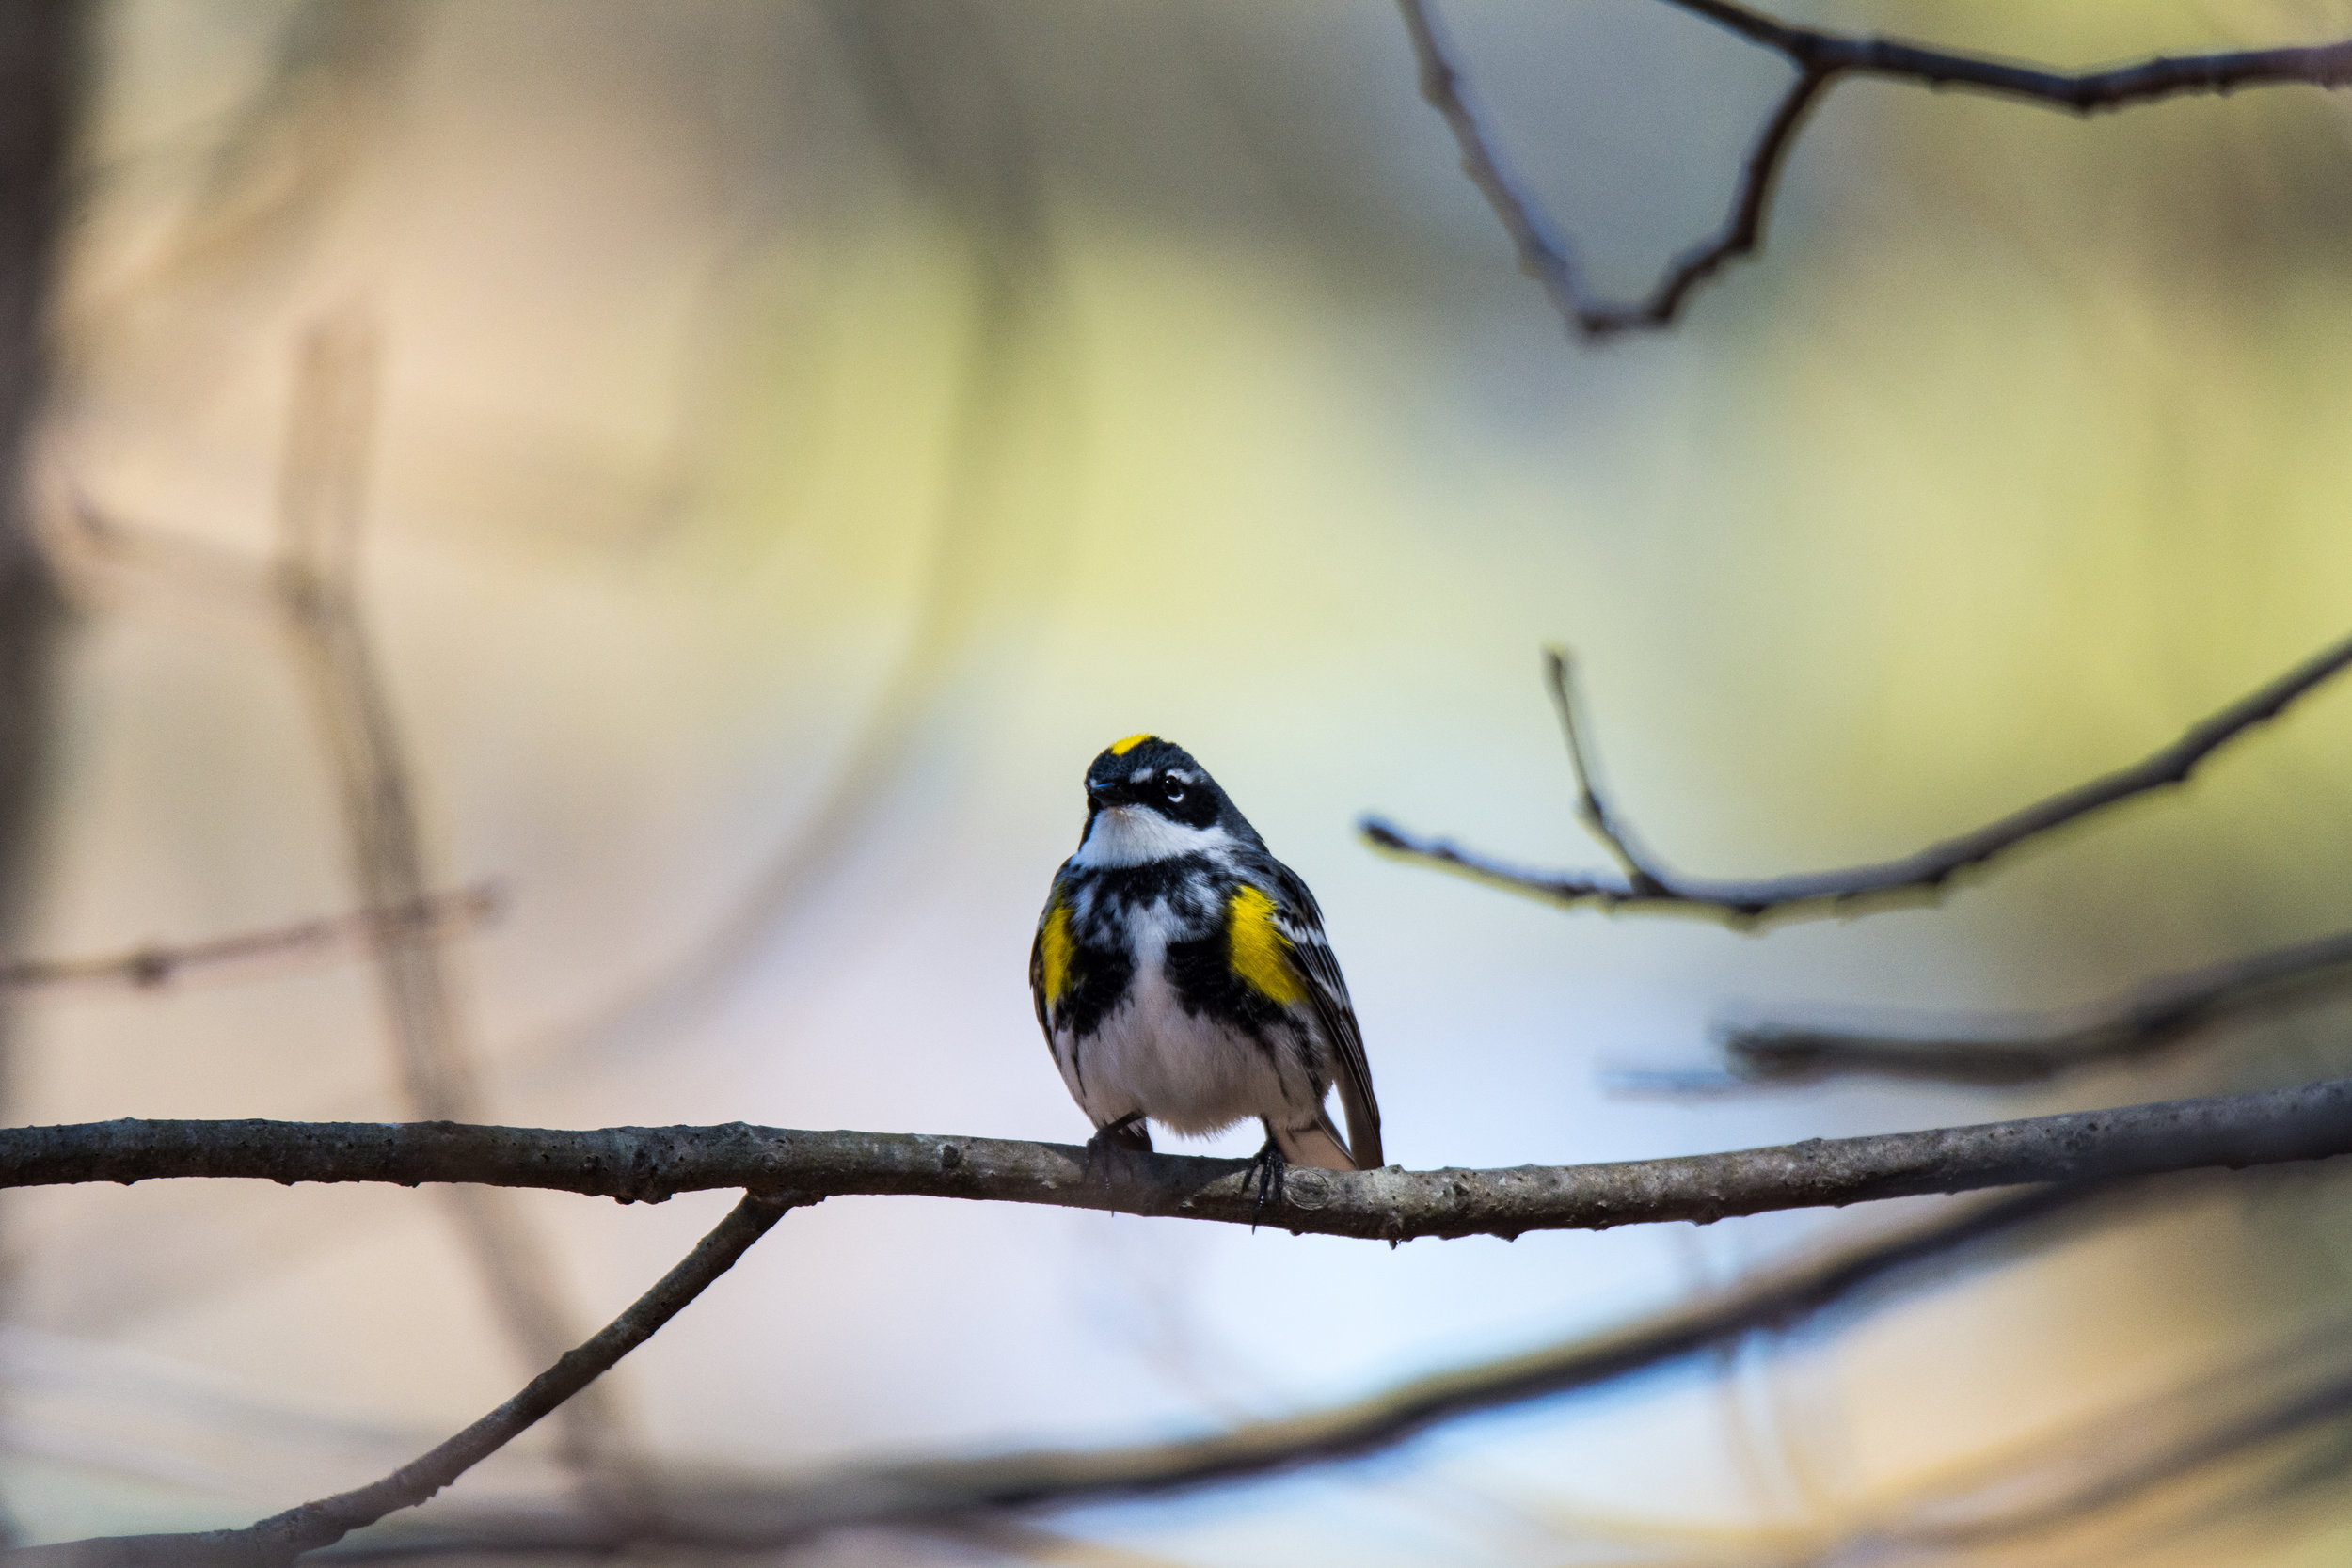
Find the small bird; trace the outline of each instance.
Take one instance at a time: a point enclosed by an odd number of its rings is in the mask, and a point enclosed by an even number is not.
[[[1120,739],[1095,758],[1086,775],[1088,815],[1079,848],[1057,872],[1033,941],[1029,974],[1038,1019],[1067,1087],[1098,1130],[1089,1147],[1150,1151],[1149,1118],[1182,1135],[1211,1134],[1251,1116],[1263,1120],[1268,1138],[1258,1158],[1260,1201],[1279,1196],[1286,1163],[1334,1170],[1371,1169],[1383,1164],[1379,1113],[1357,1021],[1313,896],[1297,876],[1277,860],[1229,797],[1184,749],[1150,734]],[[1349,1129],[1343,1141],[1323,1103],[1335,1084]]]

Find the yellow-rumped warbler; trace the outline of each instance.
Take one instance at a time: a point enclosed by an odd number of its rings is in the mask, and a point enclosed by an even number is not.
[[[1374,1168],[1382,1163],[1380,1118],[1358,1024],[1311,893],[1276,858],[1230,799],[1184,749],[1142,734],[1117,742],[1095,758],[1086,776],[1088,816],[1079,848],[1057,872],[1033,943],[1029,975],[1038,1017],[1066,1085],[1097,1129],[1093,1145],[1150,1150],[1146,1117],[1183,1134],[1210,1134],[1251,1116],[1264,1122],[1261,1189],[1279,1195],[1284,1163],[1339,1170]],[[1343,1142],[1323,1102],[1335,1084],[1349,1129]]]

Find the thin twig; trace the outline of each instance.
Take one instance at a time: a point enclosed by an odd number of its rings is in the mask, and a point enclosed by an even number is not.
[[[2132,765],[2068,788],[1975,830],[1897,859],[1819,873],[1747,880],[1682,877],[1638,851],[1629,829],[1598,792],[1588,768],[1589,749],[1579,737],[1567,656],[1558,649],[1547,651],[1547,679],[1567,722],[1584,817],[1629,869],[1626,876],[1543,871],[1515,866],[1444,840],[1424,838],[1375,816],[1361,822],[1362,834],[1378,849],[1566,905],[1664,909],[1752,924],[1763,918],[1817,918],[1851,914],[1862,900],[1931,901],[1947,892],[1956,876],[2051,831],[2129,799],[2185,783],[2207,756],[2246,732],[2274,717],[2352,663],[2352,637],[2328,647],[2192,726],[2176,740]]]
[[[292,1182],[463,1183],[563,1191],[644,1202],[710,1188],[787,1189],[810,1200],[850,1194],[916,1196],[1116,1211],[1391,1241],[1717,1219],[1772,1211],[2050,1181],[2089,1181],[2218,1166],[2235,1169],[2352,1153],[2352,1079],[2273,1090],[1707,1154],[1576,1165],[1361,1172],[1294,1171],[1285,1195],[1261,1209],[1249,1191],[1250,1161],[1140,1153],[1107,1162],[1076,1146],[959,1136],[786,1130],[740,1124],[575,1131],[461,1125],[141,1119],[0,1130],[0,1187],[182,1178],[243,1178]]]
[[[501,901],[496,885],[485,882],[453,893],[431,895],[414,905],[319,917],[285,926],[173,944],[150,943],[118,954],[63,958],[0,961],[0,990],[70,984],[119,983],[144,989],[166,984],[189,972],[320,954],[375,940],[381,928],[395,927],[427,939],[441,940],[496,917]]]
[[[128,516],[96,501],[70,470],[53,461],[40,473],[39,520],[46,553],[77,600],[95,606],[109,606],[128,589],[151,596],[160,590],[172,594],[175,610],[197,610],[233,621],[240,628],[277,618],[280,605],[278,586],[272,575],[248,554]]]
[[[352,872],[367,908],[403,908],[421,896],[426,886],[411,776],[359,608],[358,580],[366,443],[373,421],[375,349],[371,332],[353,319],[336,319],[313,327],[303,341],[286,450],[278,569],[281,611],[329,758],[344,819]],[[388,928],[378,932],[374,951],[406,1098],[419,1117],[466,1118],[480,1115],[470,1053],[459,1034],[454,1003],[435,948]]]
[[[2352,1372],[2342,1371],[2319,1383],[2298,1383],[2270,1403],[2231,1420],[2191,1433],[2135,1464],[2090,1478],[2070,1493],[1992,1517],[1937,1526],[1924,1523],[1902,1532],[1907,1539],[1954,1545],[1981,1544],[2049,1531],[2136,1500],[2156,1488],[2321,1426],[2352,1418]]]
[[[2340,1318],[2302,1334],[2035,1439],[1993,1463],[1975,1462],[1959,1476],[1907,1489],[1899,1498],[1867,1507],[1863,1524],[1846,1526],[1795,1561],[1829,1564],[1876,1560],[1892,1548],[1979,1547],[2090,1526],[2165,1487],[2352,1416],[2352,1361],[2346,1360],[2352,1322]],[[2114,1542],[2103,1542],[2102,1560],[2141,1560]],[[2181,1520],[2160,1527],[2169,1543],[2179,1539]],[[2201,1500],[2204,1512],[2215,1510],[2210,1495]]]
[[[405,1508],[421,1503],[578,1393],[651,1336],[725,1272],[793,1206],[793,1198],[748,1194],[690,1255],[611,1323],[533,1379],[513,1398],[423,1455],[371,1484],[301,1505],[241,1529],[96,1539],[0,1554],[0,1560],[30,1568],[130,1568],[150,1563],[200,1568],[276,1568]]]
[[[1997,1030],[1918,1032],[1907,1035],[1768,1024],[1727,1029],[1721,1038],[1734,1075],[1746,1081],[1779,1085],[1808,1085],[1841,1076],[1867,1076],[2001,1087],[2042,1082],[2077,1069],[2142,1061],[2223,1022],[2290,1005],[2352,985],[2352,930],[2161,979],[2070,1015],[2020,1019]]]
[[[1645,868],[1643,856],[1632,841],[1630,828],[1618,822],[1598,789],[1596,762],[1583,741],[1574,692],[1570,654],[1565,649],[1555,647],[1545,650],[1547,682],[1560,722],[1578,793],[1578,816],[1618,861],[1631,891],[1654,896],[1667,892],[1657,877]]]
[[[1438,35],[1435,17],[1425,0],[1400,0],[1401,9],[1418,62],[1422,95],[1445,118],[1460,147],[1463,170],[1486,198],[1511,238],[1524,271],[1540,282],[1558,311],[1581,326],[1587,309],[1567,243],[1553,232],[1549,219],[1531,196],[1522,193],[1515,177],[1505,168],[1462,93],[1460,74]],[[1607,329],[1585,325],[1589,333]]]
[[[360,606],[359,575],[368,442],[373,427],[377,350],[370,324],[353,311],[314,325],[303,340],[284,454],[277,576],[280,609],[297,669],[305,680],[336,784],[352,871],[362,903],[371,908],[409,908],[429,887],[409,765]],[[410,930],[384,926],[370,933],[380,995],[409,1113],[420,1117],[479,1121],[485,1114],[473,1050],[439,946]],[[460,1188],[450,1196],[452,1213],[524,1365],[544,1365],[578,1337],[538,1238],[503,1196]],[[613,1496],[628,1491],[628,1445],[611,1388],[566,1405],[561,1420],[565,1458],[582,1470],[605,1472]]]
[[[1569,244],[1508,169],[1471,105],[1427,0],[1399,0],[1426,100],[1444,117],[1461,150],[1464,169],[1490,204],[1517,249],[1523,269],[1541,282],[1554,308],[1572,328],[1590,338],[1670,325],[1692,291],[1727,263],[1760,248],[1777,177],[1811,109],[1848,75],[1874,76],[1939,88],[1966,88],[2087,115],[2192,93],[2224,94],[2241,87],[2297,84],[2334,88],[2352,83],[2352,39],[2318,45],[2159,57],[2126,67],[2068,72],[1869,36],[1795,26],[1727,0],[1664,0],[1783,55],[1797,71],[1746,152],[1730,209],[1718,230],[1674,259],[1645,297],[1614,301],[1591,293],[1581,280]]]

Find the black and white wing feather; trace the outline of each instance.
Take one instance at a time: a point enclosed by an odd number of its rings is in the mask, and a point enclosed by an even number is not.
[[[1326,938],[1320,910],[1311,891],[1297,876],[1278,862],[1271,867],[1278,899],[1276,918],[1291,948],[1295,965],[1306,982],[1309,1003],[1335,1056],[1335,1083],[1347,1123],[1347,1148],[1358,1169],[1371,1170],[1384,1164],[1380,1115],[1359,1025],[1339,964]]]

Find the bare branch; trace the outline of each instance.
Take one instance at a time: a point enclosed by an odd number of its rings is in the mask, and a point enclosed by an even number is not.
[[[98,1539],[9,1552],[6,1559],[29,1568],[128,1568],[148,1563],[215,1568],[276,1568],[403,1509],[420,1504],[590,1385],[626,1354],[648,1338],[725,1272],[793,1206],[793,1198],[748,1194],[691,1253],[619,1317],[536,1377],[513,1398],[425,1454],[369,1485],[301,1505],[242,1529]]]
[[[2345,1351],[2351,1323],[2338,1317],[2302,1334],[2022,1443],[1993,1462],[1979,1460],[1863,1509],[1863,1523],[1842,1525],[1800,1556],[1783,1551],[1778,1561],[1828,1564],[1871,1560],[1906,1547],[1976,1548],[2100,1524],[2166,1486],[2252,1456],[2352,1417],[2352,1368]],[[2185,1533],[2255,1501],[2277,1505],[2279,1489],[2296,1482],[2274,1472],[2237,1481],[2217,1493],[2201,1487],[2189,1515],[2147,1521],[2166,1545],[2178,1546]],[[2099,1541],[2099,1560],[2141,1560],[2127,1539]],[[2328,1470],[2340,1476],[2346,1451],[2339,1446]]]
[[[1631,891],[1649,895],[1662,895],[1666,890],[1658,878],[1645,868],[1644,857],[1632,841],[1630,827],[1618,822],[1597,788],[1595,765],[1582,737],[1573,687],[1571,656],[1565,648],[1553,647],[1545,649],[1547,681],[1562,728],[1578,792],[1578,816],[1619,861]]]
[[[2158,57],[2127,66],[2072,71],[1931,48],[1876,36],[1841,34],[1786,24],[1731,0],[1664,0],[1668,4],[1712,21],[1751,40],[1783,54],[1800,68],[1841,71],[1913,82],[1931,88],[1963,87],[2083,114],[2133,106],[2187,94],[2224,94],[2249,87],[2305,85],[2332,89],[2352,84],[2352,39],[2319,44]]]
[[[1938,88],[1967,88],[2086,115],[2192,93],[2224,94],[2241,87],[2298,84],[2335,89],[2352,82],[2352,39],[2321,45],[2160,57],[2125,67],[2071,72],[1935,49],[1869,35],[1851,35],[1792,25],[1727,0],[1664,0],[1782,55],[1797,71],[1747,151],[1729,212],[1716,231],[1676,257],[1644,298],[1613,301],[1591,293],[1580,279],[1569,245],[1505,166],[1464,94],[1460,72],[1444,45],[1428,0],[1399,0],[1426,100],[1444,117],[1461,150],[1464,169],[1492,207],[1517,249],[1523,269],[1541,282],[1554,308],[1572,328],[1590,338],[1670,325],[1692,291],[1726,264],[1759,249],[1778,174],[1811,108],[1847,75],[1873,76]]]
[[[1399,0],[1416,56],[1423,97],[1444,117],[1462,151],[1462,167],[1494,209],[1518,251],[1522,270],[1540,281],[1555,309],[1571,325],[1590,338],[1669,323],[1690,291],[1727,261],[1755,248],[1759,242],[1776,173],[1808,112],[1835,72],[1804,69],[1784,94],[1745,160],[1731,211],[1720,234],[1678,256],[1645,300],[1630,302],[1608,301],[1585,288],[1567,242],[1505,166],[1463,93],[1462,79],[1438,30],[1429,0]]]
[[[705,1481],[675,1476],[663,1484],[660,1514],[630,1524],[493,1509],[444,1511],[397,1536],[370,1543],[376,1560],[696,1546],[737,1552],[782,1548],[833,1528],[879,1526],[961,1526],[998,1512],[1152,1495],[1381,1452],[1456,1418],[1604,1385],[1732,1343],[1751,1332],[1800,1329],[1832,1309],[1860,1310],[1894,1297],[1875,1291],[1921,1273],[1964,1266],[1972,1251],[2030,1237],[2036,1245],[2225,1187],[2212,1179],[2042,1189],[1985,1203],[1756,1273],[1745,1280],[1628,1324],[1521,1354],[1408,1381],[1367,1398],[1197,1439],[1107,1449],[1019,1452],[977,1459],[903,1462],[831,1471],[803,1479]]]
[[[1547,651],[1548,680],[1567,726],[1585,818],[1629,868],[1626,876],[1541,871],[1511,865],[1447,840],[1421,837],[1375,816],[1364,819],[1360,831],[1375,848],[1563,904],[1665,909],[1751,925],[1763,918],[1820,918],[1851,914],[1860,900],[1933,901],[1944,894],[1957,876],[2044,833],[2137,796],[2184,784],[2207,756],[2246,732],[2272,719],[2352,663],[2352,637],[2339,641],[2193,725],[2175,741],[2133,764],[2046,798],[1973,831],[1897,859],[1819,873],[1747,880],[1688,878],[1673,873],[1636,848],[1629,831],[1598,793],[1588,769],[1589,751],[1580,739],[1565,653]]]
[[[1757,1329],[1788,1329],[1904,1274],[1952,1260],[1964,1250],[2058,1218],[2082,1219],[2089,1209],[2137,1208],[2159,1192],[2177,1202],[2180,1187],[2052,1187],[1962,1208],[1931,1222],[1789,1262],[1630,1323],[1513,1356],[1413,1379],[1370,1397],[1204,1437],[1120,1448],[1019,1452],[978,1459],[902,1463],[784,1481],[666,1485],[661,1516],[629,1536],[492,1513],[445,1517],[419,1549],[440,1553],[562,1544],[577,1548],[724,1541],[739,1548],[780,1546],[830,1528],[952,1518],[981,1511],[1163,1492],[1373,1453],[1460,1417],[1605,1384],[1730,1343]]]
[[[366,325],[345,317],[314,326],[304,339],[284,460],[278,574],[281,610],[331,764],[344,822],[354,879],[368,908],[405,907],[422,897],[426,888],[412,779],[359,608],[358,571],[366,444],[372,430],[376,349]],[[399,1055],[406,1099],[418,1117],[469,1118],[479,1115],[469,1053],[458,1035],[453,1000],[434,947],[383,928],[374,947],[386,1013]]]
[[[2352,1079],[2260,1092],[1706,1154],[1592,1164],[1428,1171],[1294,1172],[1286,1196],[1261,1212],[1247,1180],[1250,1161],[1153,1154],[1104,1157],[1073,1146],[959,1136],[786,1130],[743,1124],[572,1131],[462,1125],[126,1119],[65,1126],[0,1129],[0,1187],[180,1178],[473,1184],[564,1191],[642,1202],[718,1187],[792,1191],[810,1200],[850,1194],[924,1196],[1157,1214],[1388,1241],[1714,1219],[1772,1211],[2048,1181],[2087,1181],[2214,1166],[2239,1168],[2352,1153]]]
[[[2162,979],[2070,1015],[2028,1017],[1997,1031],[1885,1034],[1765,1024],[1726,1030],[1722,1042],[1737,1077],[1756,1083],[1795,1085],[1843,1076],[1867,1076],[1994,1086],[2040,1083],[2083,1068],[2125,1064],[2149,1058],[2222,1022],[2281,1007],[2352,984],[2352,930]]]
[[[120,983],[143,988],[163,985],[188,972],[319,954],[374,940],[380,930],[391,927],[431,941],[446,938],[495,917],[501,903],[497,887],[485,882],[454,893],[431,895],[413,905],[310,919],[287,926],[169,945],[151,943],[118,954],[54,959],[29,959],[0,962],[0,990],[16,990],[65,984]]]
[[[54,458],[38,472],[37,518],[46,554],[75,598],[91,605],[109,605],[130,588],[145,595],[167,590],[176,608],[227,613],[241,628],[258,617],[274,618],[280,608],[276,582],[245,553],[111,511],[88,495],[72,471]]]
[[[2328,1423],[2340,1422],[2352,1416],[2352,1374],[2341,1371],[2329,1379],[2298,1386],[2265,1406],[2186,1436],[2129,1465],[2089,1478],[2073,1492],[1992,1517],[1937,1525],[1922,1523],[1902,1532],[1909,1539],[1956,1545],[1982,1544],[2042,1532],[2125,1504],[2162,1485]]]
[[[283,461],[277,575],[279,607],[336,782],[352,873],[363,904],[371,908],[410,907],[424,897],[428,884],[411,768],[360,605],[360,569],[367,448],[373,428],[378,351],[373,327],[357,311],[323,320],[304,335]],[[422,1117],[478,1121],[485,1115],[472,1044],[438,945],[402,927],[379,926],[370,933],[378,988],[409,1114]],[[577,1337],[538,1238],[503,1196],[459,1188],[450,1208],[524,1366],[545,1364]],[[629,1463],[610,1386],[565,1407],[562,1419],[566,1457],[580,1467],[615,1472],[608,1480],[625,1482]]]

